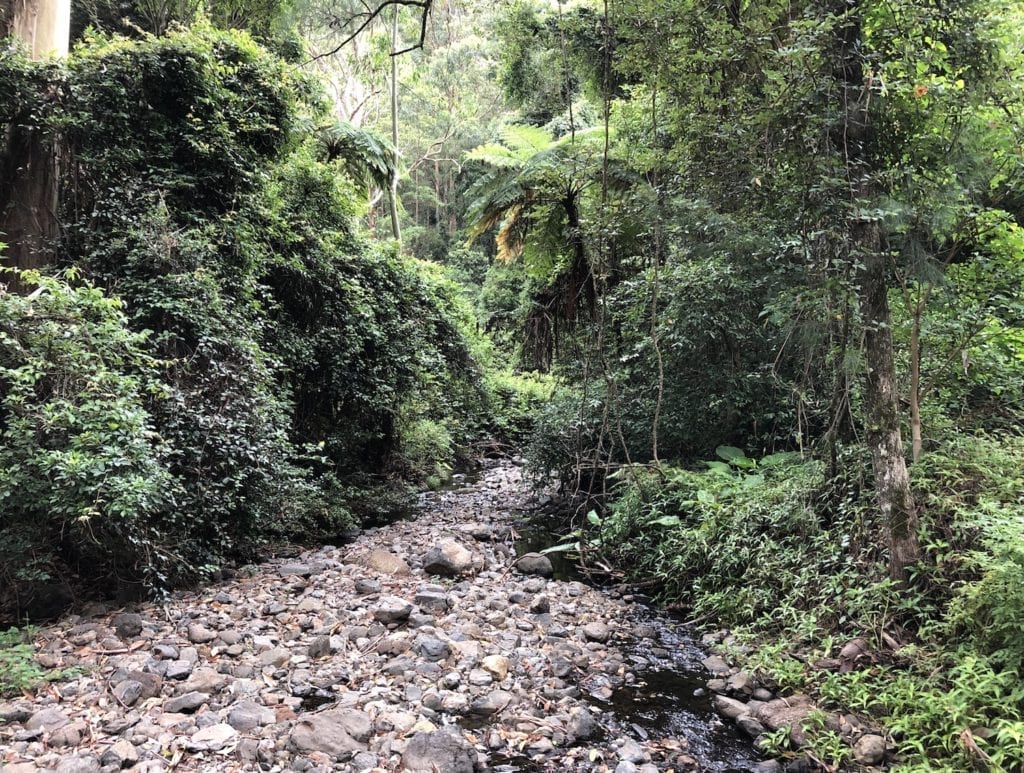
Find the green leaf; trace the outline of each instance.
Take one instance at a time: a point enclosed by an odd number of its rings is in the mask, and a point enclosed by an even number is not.
[[[724,446],[724,445],[716,448],[715,452],[718,457],[727,461],[732,461],[739,458],[746,458],[745,454],[741,449],[731,446]]]
[[[710,505],[715,503],[716,499],[713,493],[703,489],[697,491],[697,501],[706,505]]]
[[[745,489],[752,489],[757,488],[763,485],[765,481],[764,475],[755,474],[753,475],[747,475],[743,477],[742,486]]]
[[[587,521],[596,526],[601,526],[602,520],[598,515],[595,510],[591,510],[586,515]]]
[[[706,461],[705,463],[708,467],[710,472],[729,475],[732,473],[731,468],[726,463],[715,461]]]

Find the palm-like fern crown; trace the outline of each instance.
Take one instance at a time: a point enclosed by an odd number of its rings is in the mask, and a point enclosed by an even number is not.
[[[387,189],[392,178],[397,172],[397,158],[393,147],[389,142],[366,130],[359,128],[344,120],[338,120],[320,130],[320,142],[328,161],[341,160],[347,174],[357,181]]]
[[[470,243],[494,226],[499,226],[496,241],[499,261],[512,262],[523,253],[531,215],[537,214],[539,204],[554,197],[564,197],[571,186],[580,185],[581,154],[592,153],[596,147],[595,140],[603,137],[603,128],[597,127],[556,138],[546,129],[524,125],[509,125],[501,131],[502,142],[481,145],[467,153],[466,160],[482,162],[488,169],[470,188],[468,214],[472,226],[469,238]],[[548,232],[555,230],[548,225],[541,230]],[[560,216],[551,209],[549,216]]]

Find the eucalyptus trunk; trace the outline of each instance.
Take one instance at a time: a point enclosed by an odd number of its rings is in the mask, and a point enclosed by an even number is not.
[[[22,270],[39,268],[52,261],[54,243],[58,233],[58,152],[54,142],[33,125],[30,114],[16,119],[6,130],[3,145],[4,151],[0,163],[0,241],[7,245],[0,261],[5,266]],[[30,57],[37,60],[52,56],[62,57],[68,53],[70,18],[70,0],[0,0],[0,39],[11,36],[21,41]],[[8,287],[17,293],[23,289],[20,282],[8,280]]]
[[[398,50],[399,16],[399,6],[395,4],[392,22],[391,39],[392,44],[390,94],[391,120],[391,136],[394,155],[394,165],[392,170],[389,188],[389,209],[393,236],[396,241],[401,243],[401,232],[399,219],[397,186],[398,181],[399,123],[398,81],[398,57],[393,54]]]

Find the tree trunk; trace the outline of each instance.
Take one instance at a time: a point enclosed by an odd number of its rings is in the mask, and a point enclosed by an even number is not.
[[[391,68],[391,116],[392,144],[395,156],[389,189],[389,206],[393,237],[397,242],[401,243],[401,231],[399,221],[397,188],[398,180],[399,125],[398,102],[398,57],[393,54],[397,49],[399,26],[399,6],[395,4],[392,25],[391,41],[392,45]]]
[[[871,150],[874,129],[870,111],[870,101],[874,87],[873,76],[869,76],[861,56],[862,38],[858,0],[837,0],[834,16],[839,19],[836,76],[840,83],[842,103],[839,107],[845,118],[837,143],[845,159],[850,185],[849,218],[850,256],[860,265],[858,297],[864,330],[866,379],[864,398],[867,443],[871,451],[877,502],[889,543],[889,574],[895,580],[904,584],[908,577],[908,567],[921,558],[917,537],[917,516],[902,441],[899,414],[899,401],[888,295],[887,260],[878,220],[861,212],[878,199]]]
[[[0,0],[0,39],[11,35],[24,43],[31,58],[37,60],[50,56],[62,57],[67,55],[69,46],[70,22],[70,0]]]
[[[910,344],[910,387],[909,398],[911,417],[912,449],[912,459],[915,464],[920,460],[923,444],[920,408],[921,393],[920,387],[921,347],[920,339],[922,308],[923,303],[919,299],[914,308]]]
[[[39,268],[49,263],[53,256],[53,244],[58,232],[57,212],[58,198],[58,154],[52,141],[41,134],[39,128],[29,125],[32,119],[27,116],[8,127],[4,141],[4,153],[0,161],[0,238],[7,246],[0,262],[5,266],[24,270]],[[68,53],[70,20],[70,0],[0,0],[0,39],[12,35],[25,45],[30,56],[36,60],[51,56],[64,56]],[[18,280],[8,280],[10,291],[19,292],[23,289]]]
[[[867,442],[871,451],[878,507],[888,532],[890,577],[899,582],[906,582],[908,567],[921,558],[917,537],[917,516],[902,441],[899,416],[899,396],[891,330],[885,255],[876,252],[864,255],[864,267],[860,275],[860,305],[865,328],[865,345],[866,379],[864,398],[867,423]],[[870,228],[877,234],[877,224],[870,224]]]

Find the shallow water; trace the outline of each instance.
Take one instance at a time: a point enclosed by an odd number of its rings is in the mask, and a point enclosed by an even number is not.
[[[708,655],[694,638],[692,632],[672,617],[645,605],[639,605],[640,613],[634,623],[634,629],[643,629],[647,635],[636,639],[624,649],[639,681],[616,689],[607,700],[599,685],[593,685],[591,700],[605,712],[605,718],[617,736],[631,737],[640,742],[652,739],[685,739],[689,753],[704,769],[718,773],[739,773],[753,770],[760,758],[750,741],[733,726],[723,723],[713,708],[704,687],[711,675],[700,662]],[[517,530],[516,554],[536,552],[565,541],[543,525],[534,523]],[[567,581],[585,580],[568,553],[550,553],[556,579]],[[528,759],[506,759],[495,769],[507,772],[539,770]]]

